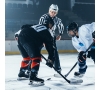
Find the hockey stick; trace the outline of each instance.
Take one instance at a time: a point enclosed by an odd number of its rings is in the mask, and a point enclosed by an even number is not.
[[[84,80],[71,80],[73,81],[66,79],[58,70],[57,71],[53,65],[53,69],[62,76],[62,78],[66,80],[69,84],[76,84],[84,82],[82,81]],[[46,62],[47,60],[41,53],[42,59],[43,57]]]
[[[77,61],[67,74],[64,76],[67,77],[70,73],[73,69],[74,69],[78,62],[79,61]],[[84,53],[85,55],[86,53],[91,47],[94,43],[95,42],[93,42]]]

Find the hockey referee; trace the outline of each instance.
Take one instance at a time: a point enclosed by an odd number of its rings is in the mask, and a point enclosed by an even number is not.
[[[51,30],[49,30],[54,40],[54,45],[56,49],[55,50],[55,55],[56,59],[54,63],[54,67],[57,68],[55,69],[61,72],[61,69],[59,57],[56,44],[56,40],[60,40],[61,39],[61,35],[62,35],[64,30],[64,26],[61,19],[56,16],[58,13],[58,6],[54,4],[52,4],[49,8],[49,9],[48,13],[45,14],[41,16],[39,20],[39,24],[44,24],[46,19],[48,18],[48,17],[53,19],[54,23],[54,25]],[[58,27],[59,33],[59,34],[56,38],[55,34],[55,31]]]

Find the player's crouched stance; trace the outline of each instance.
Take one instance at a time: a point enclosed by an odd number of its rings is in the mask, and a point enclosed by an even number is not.
[[[95,40],[94,41],[95,37],[95,29],[94,31],[95,26],[95,22],[91,23],[92,24],[87,24],[83,25],[80,27],[78,27],[78,24],[74,22],[73,22],[69,24],[67,28],[67,32],[69,36],[70,35],[72,38],[72,43],[73,45],[79,53],[78,55],[78,59],[79,71],[74,73],[75,77],[83,77],[86,71],[87,67],[86,63],[86,59],[87,57],[90,58],[91,57],[95,64],[95,44],[92,46],[88,52],[89,53],[84,54],[86,53],[84,53],[88,48]]]
[[[48,30],[49,27],[51,29],[54,24],[53,20],[52,19],[48,19],[48,21],[47,19],[45,23],[47,24],[41,25],[35,25],[25,28],[22,29],[18,37],[18,44],[20,44],[27,53],[29,56],[31,60],[31,69],[29,75],[30,84],[39,86],[39,85],[43,85],[44,83],[43,84],[44,80],[42,79],[37,77],[38,73],[41,60],[41,49],[40,49],[44,42],[45,44],[46,50],[47,50],[49,55],[48,58],[48,62],[47,60],[46,65],[52,68],[54,60],[55,60],[54,56],[54,52],[53,41],[52,37],[49,31]],[[33,84],[33,80],[35,83],[36,84]],[[39,82],[38,85],[36,82]]]

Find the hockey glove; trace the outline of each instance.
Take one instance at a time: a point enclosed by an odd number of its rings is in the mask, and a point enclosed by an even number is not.
[[[79,62],[84,62],[85,59],[86,61],[86,54],[84,54],[84,51],[82,51],[78,54],[78,58]]]
[[[46,65],[50,67],[51,69],[53,67],[53,63],[52,60],[49,59],[46,61]]]
[[[14,36],[15,40],[18,40],[18,34],[17,34]]]
[[[60,40],[61,39],[61,35],[59,34],[56,38],[56,40]]]
[[[88,51],[87,57],[90,58],[91,54],[91,51]]]

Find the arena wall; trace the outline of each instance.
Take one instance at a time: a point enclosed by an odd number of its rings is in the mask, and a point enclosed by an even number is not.
[[[60,53],[73,53],[77,52],[73,46],[71,40],[59,40],[61,41],[57,41],[57,46],[59,54]],[[17,46],[17,42],[14,40],[6,40],[5,43],[5,55],[13,55],[20,54],[20,53]],[[41,52],[44,54],[48,52],[46,50],[44,47]]]

